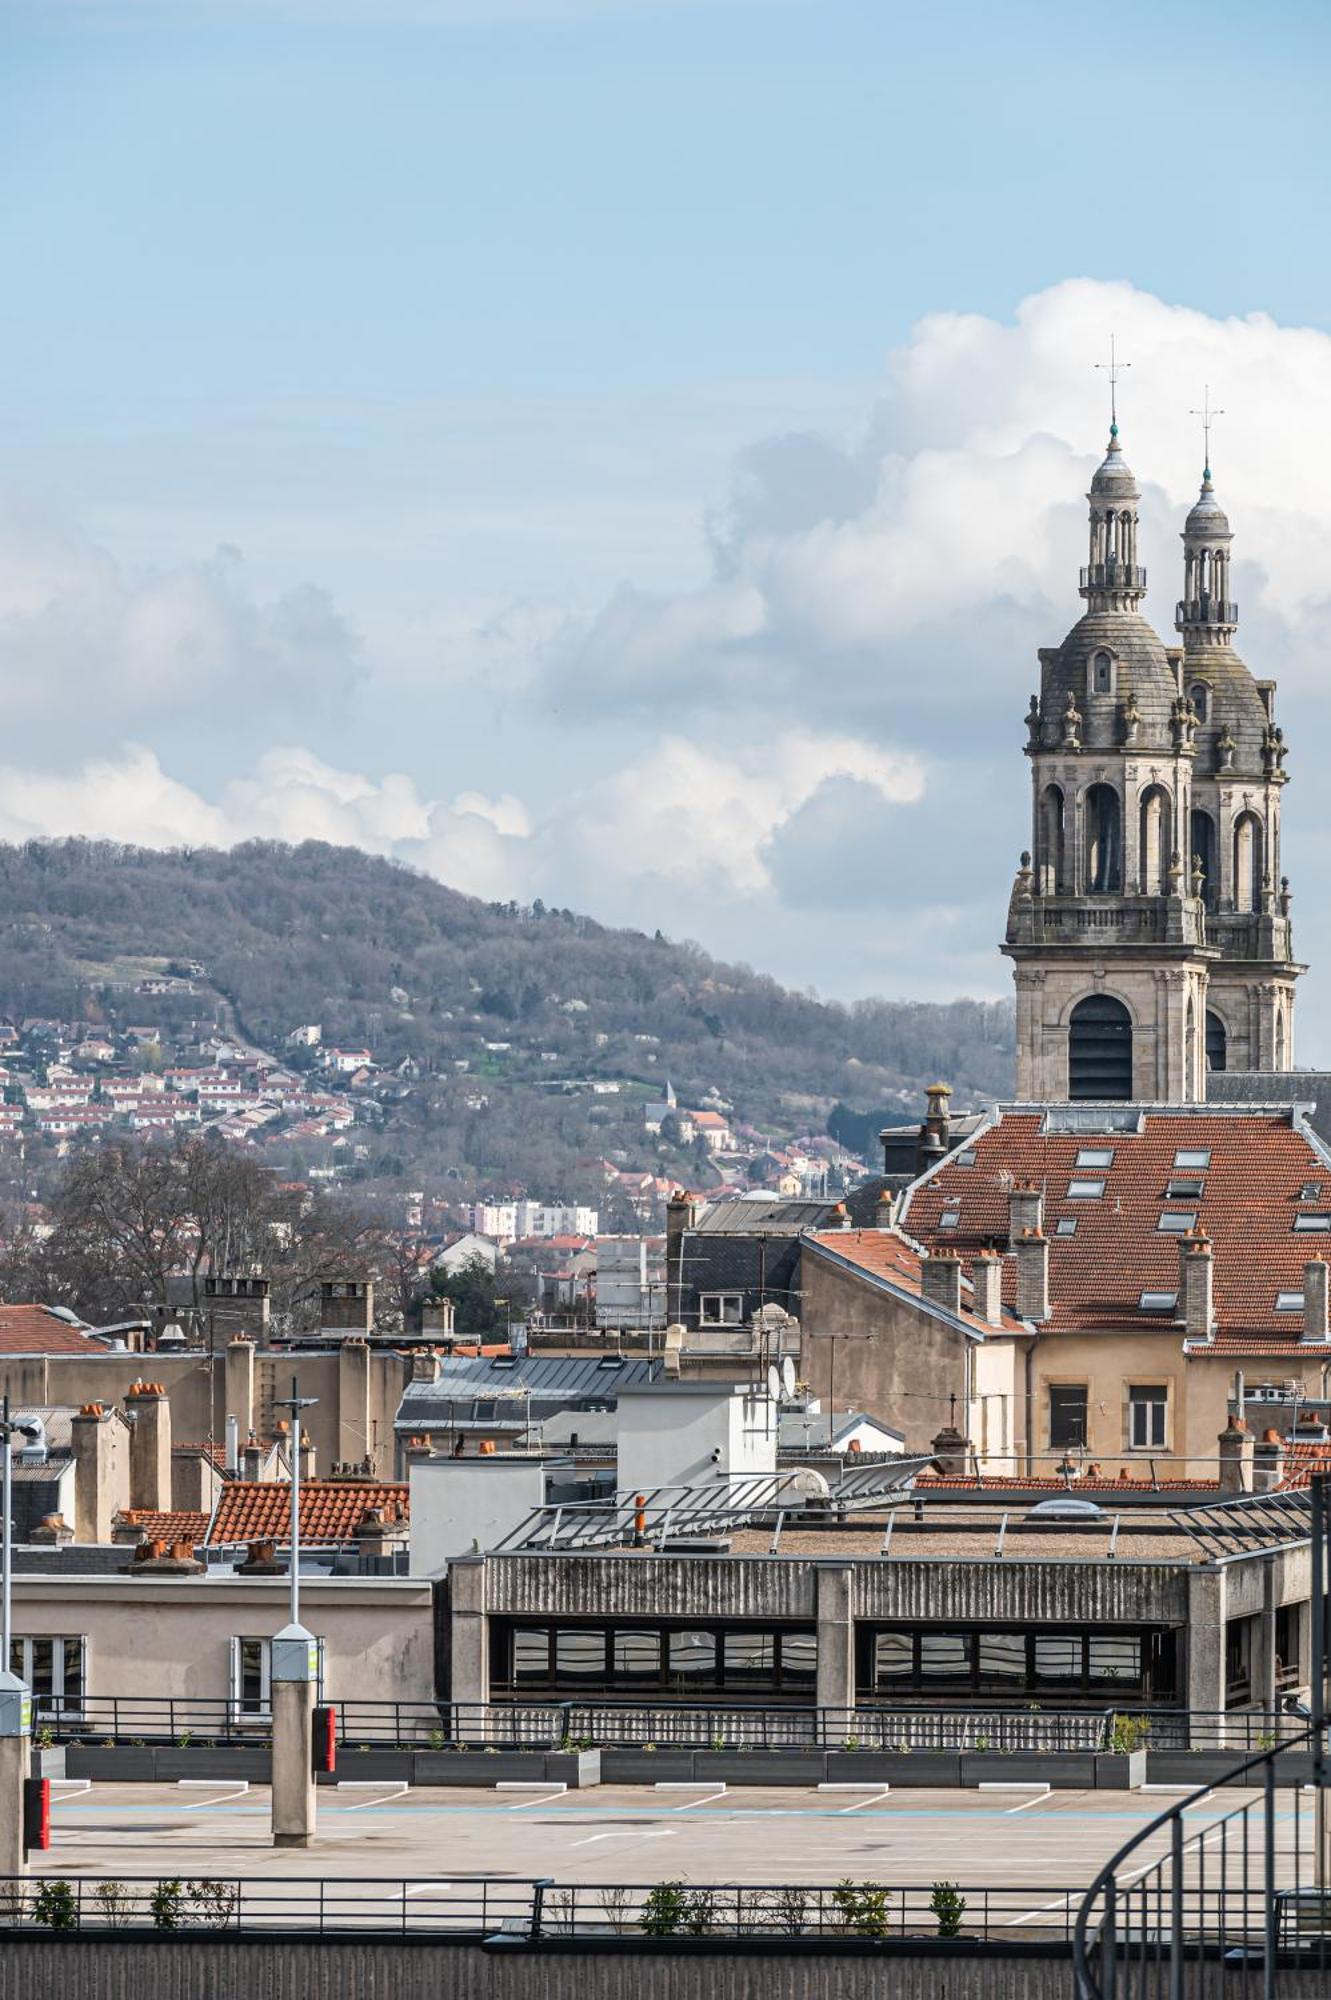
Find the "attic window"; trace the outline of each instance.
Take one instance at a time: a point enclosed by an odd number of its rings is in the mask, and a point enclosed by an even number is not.
[[[1321,1198],[1321,1182],[1306,1182],[1301,1186],[1298,1199],[1302,1201],[1315,1201]]]
[[[1055,1229],[1055,1235],[1062,1237],[1070,1237],[1076,1234],[1078,1219],[1072,1216],[1066,1216],[1058,1219]]]
[[[1076,1168],[1110,1168],[1114,1162],[1115,1152],[1113,1147],[1082,1147],[1077,1153],[1075,1162]]]
[[[976,1154],[973,1148],[956,1153],[955,1158],[955,1164],[960,1167],[971,1168],[976,1164]]]
[[[1139,1300],[1139,1309],[1148,1312],[1171,1312],[1175,1309],[1177,1301],[1177,1291],[1147,1290],[1141,1293]]]
[[[956,1208],[950,1208],[941,1213],[938,1226],[942,1229],[955,1229],[960,1223],[960,1210]]]
[[[743,1293],[722,1293],[718,1294],[701,1294],[699,1302],[699,1324],[705,1326],[736,1326],[742,1324],[744,1303]]]
[[[1211,1148],[1184,1148],[1176,1151],[1173,1163],[1175,1170],[1189,1169],[1202,1170],[1209,1168],[1211,1161]]]
[[[1296,1291],[1278,1291],[1275,1301],[1274,1310],[1279,1313],[1302,1313],[1304,1309],[1304,1294],[1302,1290]]]
[[[1324,1232],[1331,1231],[1331,1213],[1306,1212],[1296,1215],[1293,1225],[1295,1232]]]
[[[1203,1196],[1204,1182],[1203,1178],[1177,1177],[1169,1180],[1166,1192],[1166,1199],[1187,1199],[1198,1200]]]
[[[1158,1218],[1157,1227],[1158,1231],[1180,1235],[1189,1234],[1195,1226],[1197,1218],[1197,1211],[1180,1211],[1163,1211]]]
[[[493,1357],[492,1366],[496,1369],[513,1370],[517,1364],[517,1357],[510,1355]]]
[[[625,1365],[625,1357],[619,1353],[602,1357],[598,1363],[598,1371],[616,1370]]]
[[[1104,1178],[1081,1178],[1070,1180],[1066,1197],[1071,1200],[1098,1199],[1104,1195],[1105,1183]]]

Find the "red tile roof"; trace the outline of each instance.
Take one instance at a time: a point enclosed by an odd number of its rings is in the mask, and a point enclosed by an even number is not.
[[[812,1233],[806,1240],[856,1266],[870,1276],[881,1278],[901,1290],[916,1296],[921,1294],[921,1257],[915,1247],[894,1230],[839,1229]],[[973,1311],[967,1278],[970,1274],[963,1272],[961,1319],[976,1331],[991,1336],[999,1330]],[[1022,1323],[1009,1313],[1005,1317],[1005,1330],[1020,1331]]]
[[[1267,1354],[1299,1352],[1302,1314],[1274,1312],[1278,1291],[1303,1291],[1303,1264],[1331,1248],[1331,1236],[1294,1232],[1294,1218],[1301,1210],[1331,1213],[1331,1166],[1305,1130],[1284,1113],[1198,1110],[1182,1113],[1145,1111],[1140,1132],[1046,1133],[1040,1112],[1005,1113],[961,1149],[969,1167],[953,1155],[908,1194],[901,1223],[906,1234],[932,1248],[949,1248],[967,1256],[987,1247],[1006,1248],[1009,1231],[1009,1189],[1014,1181],[1032,1182],[1044,1190],[1043,1231],[1049,1242],[1050,1330],[1084,1331],[1158,1328],[1180,1338],[1174,1314],[1140,1310],[1142,1292],[1179,1290],[1179,1238],[1157,1227],[1165,1209],[1192,1211],[1212,1244],[1216,1338],[1207,1352]],[[1068,1199],[1070,1180],[1103,1176],[1106,1190],[1100,1199]],[[1204,1182],[1200,1199],[1167,1198],[1169,1180],[1194,1174]],[[1109,1168],[1075,1167],[1079,1149],[1113,1148]],[[1175,1168],[1176,1151],[1210,1148],[1206,1169]],[[1015,1259],[1004,1255],[1004,1302],[1015,1308]],[[1076,1234],[1060,1238],[1055,1228],[1060,1217],[1076,1217]],[[1301,1189],[1317,1182],[1320,1195],[1301,1202]],[[940,1228],[943,1211],[956,1211],[956,1225]]]
[[[117,1519],[138,1528],[143,1540],[160,1540],[170,1543],[188,1542],[196,1546],[203,1542],[210,1518],[205,1511],[185,1510],[163,1511],[140,1509],[121,1511]]]
[[[19,1354],[55,1354],[77,1353],[85,1355],[106,1354],[107,1347],[40,1304],[0,1305],[0,1353]]]
[[[1217,1478],[1167,1478],[1154,1480],[1147,1474],[1112,1479],[1077,1477],[1069,1484],[1059,1477],[1008,1476],[1000,1472],[988,1472],[980,1479],[973,1475],[950,1475],[922,1474],[916,1477],[913,1490],[956,1491],[1021,1490],[1067,1494],[1075,1498],[1087,1493],[1119,1493],[1128,1488],[1161,1491],[1219,1489]]]
[[[1306,1488],[1315,1474],[1331,1474],[1331,1441],[1297,1441],[1286,1445],[1285,1469],[1282,1484],[1285,1489],[1297,1489]]]
[[[345,1479],[315,1479],[303,1481],[300,1488],[300,1530],[303,1544],[338,1545],[352,1541],[356,1527],[370,1508],[380,1509],[387,1520],[405,1520],[408,1515],[408,1485]],[[286,1541],[289,1532],[290,1482],[232,1481],[220,1496],[207,1537],[214,1546],[241,1544],[259,1540]]]

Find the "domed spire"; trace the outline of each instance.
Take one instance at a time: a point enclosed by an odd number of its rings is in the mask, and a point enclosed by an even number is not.
[[[1117,421],[1116,392],[1120,371],[1132,364],[1118,360],[1115,339],[1111,334],[1109,362],[1094,365],[1107,371],[1111,395],[1111,421],[1106,456],[1094,476],[1087,496],[1090,506],[1090,534],[1089,561],[1080,574],[1080,593],[1091,611],[1135,611],[1146,589],[1146,572],[1136,563],[1139,491],[1133,474],[1123,458]]]
[[[1205,444],[1205,463],[1199,496],[1188,514],[1182,536],[1185,554],[1184,593],[1176,608],[1175,628],[1183,635],[1186,651],[1229,645],[1238,622],[1237,606],[1229,597],[1230,547],[1233,539],[1228,519],[1215,493],[1210,462],[1209,432],[1215,417],[1224,413],[1210,407],[1208,386],[1202,410],[1191,413],[1202,418]]]

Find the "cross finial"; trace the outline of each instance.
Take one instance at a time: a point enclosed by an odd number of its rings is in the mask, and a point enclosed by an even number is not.
[[[1209,441],[1210,428],[1217,417],[1226,413],[1221,409],[1212,408],[1209,402],[1209,383],[1204,388],[1204,402],[1202,408],[1190,410],[1190,414],[1201,418],[1204,432],[1204,479],[1209,481],[1211,477]]]
[[[1110,436],[1115,439],[1118,434],[1116,410],[1116,387],[1121,371],[1131,366],[1131,362],[1120,362],[1117,357],[1116,348],[1116,336],[1111,332],[1110,339],[1110,359],[1108,363],[1097,362],[1093,364],[1097,370],[1105,370],[1108,376],[1111,393],[1111,419]]]

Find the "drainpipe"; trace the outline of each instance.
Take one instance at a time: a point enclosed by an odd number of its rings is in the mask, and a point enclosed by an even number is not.
[[[1034,1475],[1033,1448],[1033,1372],[1034,1341],[1029,1341],[1026,1348],[1024,1364],[1025,1382],[1025,1413],[1026,1447],[1025,1474],[1029,1477]]]

